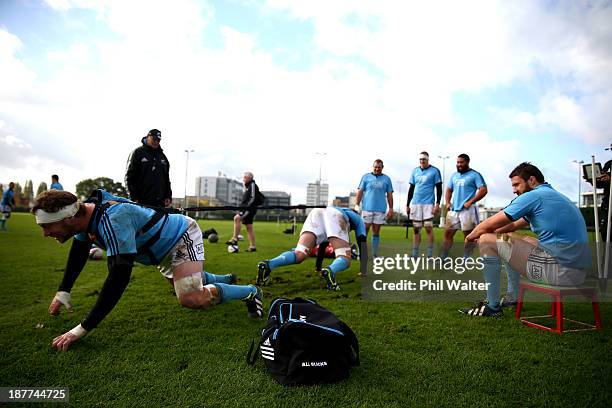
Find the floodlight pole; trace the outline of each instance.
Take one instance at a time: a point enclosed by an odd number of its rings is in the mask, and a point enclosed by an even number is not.
[[[603,280],[600,280],[600,288],[604,295],[607,291],[607,287],[608,273],[610,265],[609,263],[610,253],[610,236],[612,227],[611,223],[612,219],[612,213],[611,209],[612,205],[612,195],[608,189],[609,193],[608,197],[607,220],[607,228],[605,240],[605,256],[603,276]],[[605,148],[605,150],[612,150],[612,143],[609,148]],[[605,197],[602,198],[605,200]]]
[[[399,188],[398,208],[397,215],[397,225],[400,225],[401,211],[401,205],[402,199],[401,201],[402,184],[405,182],[397,179],[396,182],[398,184]]]
[[[580,208],[581,194],[581,172],[582,168],[581,167],[584,162],[583,160],[572,160],[573,163],[577,163],[578,171],[578,199],[577,204],[578,208]]]
[[[191,150],[185,149],[184,151],[186,154],[186,166],[185,177],[184,196],[184,205],[186,209],[188,207],[187,202],[187,189],[188,171],[189,153],[195,152],[192,148]]]
[[[450,156],[446,155],[448,156],[438,156],[438,158],[442,159],[443,163],[442,178],[442,195],[441,199],[445,197],[445,188],[444,190],[445,182],[445,166],[446,158],[447,160]],[[440,228],[444,227],[445,223],[445,216],[448,209],[447,209],[445,205],[444,210],[441,209],[440,222]]]
[[[319,174],[318,183],[317,196],[317,200],[316,205],[322,205],[321,200],[322,177],[322,164],[323,158],[328,154],[325,152],[316,152],[315,154],[320,157],[319,164]]]
[[[600,244],[601,241],[599,229],[599,215],[597,201],[597,191],[595,173],[595,156],[592,154],[591,178],[593,187],[593,205],[594,209],[595,229],[596,253],[597,261],[598,277],[601,283],[603,277],[602,272]]]

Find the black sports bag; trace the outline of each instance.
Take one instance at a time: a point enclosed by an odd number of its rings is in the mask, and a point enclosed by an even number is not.
[[[269,372],[279,384],[294,385],[337,382],[348,377],[352,366],[359,365],[359,350],[358,341],[353,331],[332,313],[312,300],[300,298],[291,299],[277,298],[271,304],[266,327],[262,331],[261,339],[256,350],[252,342],[246,361],[253,366],[259,352]]]

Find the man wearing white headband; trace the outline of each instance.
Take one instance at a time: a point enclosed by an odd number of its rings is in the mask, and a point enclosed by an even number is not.
[[[53,340],[52,347],[65,352],[70,346],[97,326],[118,302],[129,282],[134,261],[146,265],[159,265],[160,272],[172,282],[180,305],[190,308],[207,308],[225,301],[240,299],[246,301],[249,317],[261,317],[263,313],[261,290],[253,285],[234,285],[234,275],[214,275],[203,271],[204,250],[200,228],[194,220],[180,214],[171,214],[140,206],[124,198],[113,196],[103,190],[96,190],[89,199],[82,203],[77,201],[77,197],[66,191],[50,190],[39,195],[32,210],[45,236],[54,238],[62,244],[74,236],[63,278],[56,294],[49,307],[49,314],[57,316],[62,306],[71,311],[71,288],[87,262],[90,247],[92,243],[107,251],[108,267],[109,272],[96,303],[85,319],[76,327]]]
[[[407,212],[413,224],[414,236],[412,252],[412,257],[418,257],[421,238],[420,230],[423,226],[426,231],[428,240],[427,257],[433,257],[433,251],[434,238],[433,229],[433,217],[439,212],[442,193],[442,180],[439,169],[429,164],[429,154],[424,151],[419,154],[419,160],[420,166],[415,168],[412,172],[409,183],[410,184],[407,201]]]

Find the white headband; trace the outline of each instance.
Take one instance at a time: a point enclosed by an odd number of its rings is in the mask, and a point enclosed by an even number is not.
[[[79,203],[75,202],[62,208],[56,212],[47,212],[41,209],[37,210],[35,215],[37,224],[44,224],[51,223],[63,220],[67,218],[73,217],[77,212],[79,208]]]
[[[424,154],[420,154],[419,157],[419,159],[426,159],[428,160],[429,158],[430,157]]]

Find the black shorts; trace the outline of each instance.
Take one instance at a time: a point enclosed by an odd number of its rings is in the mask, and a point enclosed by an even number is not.
[[[241,218],[241,222],[246,225],[254,224],[253,223],[253,219],[257,212],[257,209],[247,209],[247,210],[239,212],[239,214]]]

